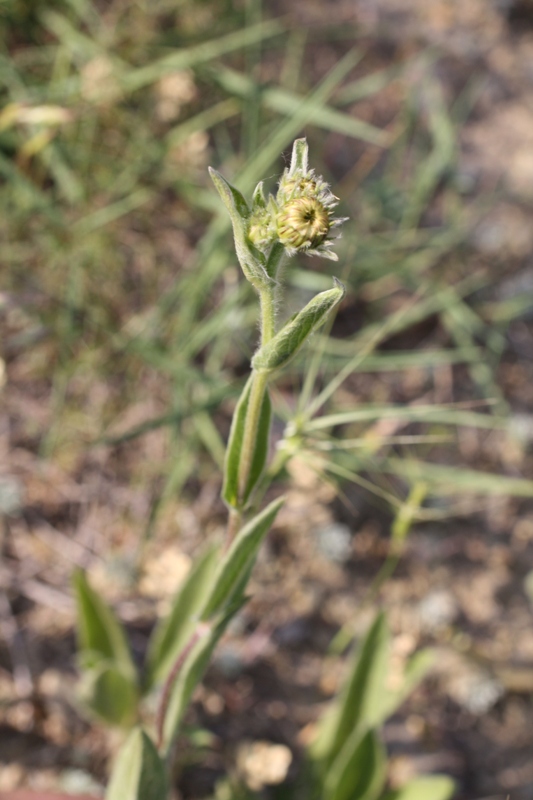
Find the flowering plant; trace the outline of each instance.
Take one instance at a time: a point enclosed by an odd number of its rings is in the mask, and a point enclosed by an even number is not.
[[[157,694],[159,703],[153,732],[136,725],[117,756],[105,800],[165,800],[169,796],[176,738],[194,690],[204,674],[217,643],[231,620],[246,602],[245,590],[260,546],[285,499],[277,498],[258,513],[255,508],[268,457],[271,414],[269,383],[334,311],[344,296],[344,287],[335,278],[333,287],[320,293],[278,329],[276,311],[283,260],[300,252],[336,260],[333,237],[343,220],[332,215],[338,202],[323,179],[308,168],[308,148],[304,138],[294,143],[290,167],[282,175],[276,196],[265,199],[262,182],[256,187],[251,204],[217,171],[210,169],[211,177],[231,217],[237,257],[244,274],[259,295],[261,311],[260,344],[252,359],[250,375],[235,409],[226,454],[222,495],[229,512],[225,544],[208,548],[192,569],[176,598],[169,616],[157,623],[150,642],[144,679],[139,681],[123,628],[116,617],[91,588],[82,572],[75,577],[79,625],[79,639],[85,706],[110,724],[130,728],[142,713],[138,701],[142,694]],[[342,693],[320,724],[316,740],[309,752],[312,777],[308,795],[323,800],[378,800],[386,781],[386,757],[378,732],[379,725],[391,714],[427,668],[426,653],[412,660],[403,685],[393,692],[386,687],[390,635],[383,614],[371,625]],[[454,787],[446,778],[427,779],[422,788],[414,781],[408,794],[387,794],[388,800],[430,796],[435,800],[448,800]]]

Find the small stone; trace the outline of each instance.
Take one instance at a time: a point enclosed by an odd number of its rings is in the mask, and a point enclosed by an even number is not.
[[[346,525],[339,523],[333,523],[316,531],[317,544],[320,551],[327,559],[336,563],[344,563],[350,558],[352,551],[352,536],[350,528]]]

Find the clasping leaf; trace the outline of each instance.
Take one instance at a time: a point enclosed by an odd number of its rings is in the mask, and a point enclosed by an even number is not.
[[[290,319],[282,329],[267,344],[260,348],[252,360],[252,367],[259,372],[270,372],[285,366],[296,354],[310,335],[324,323],[331,312],[344,296],[346,288],[334,277],[334,288],[321,293],[314,297],[300,312]]]

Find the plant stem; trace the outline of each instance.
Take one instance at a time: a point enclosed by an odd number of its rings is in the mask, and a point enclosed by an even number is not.
[[[242,514],[238,509],[231,508],[229,512],[224,549],[227,550],[231,544],[231,543],[240,529],[242,522]]]
[[[272,339],[275,333],[275,302],[273,289],[269,288],[263,290],[260,295],[261,313],[261,345],[264,345]]]

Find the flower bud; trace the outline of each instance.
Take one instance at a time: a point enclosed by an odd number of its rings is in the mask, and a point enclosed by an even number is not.
[[[311,196],[302,196],[288,202],[281,208],[277,220],[277,232],[279,240],[285,247],[297,250],[304,250],[317,248],[325,241],[331,226],[328,211],[318,199]]]

